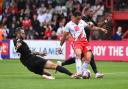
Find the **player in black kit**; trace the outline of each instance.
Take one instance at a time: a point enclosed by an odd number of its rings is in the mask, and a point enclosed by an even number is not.
[[[27,69],[36,74],[38,74],[47,79],[54,79],[54,77],[50,76],[52,75],[48,73],[43,69],[51,69],[56,70],[62,73],[64,73],[68,75],[72,78],[76,78],[76,75],[70,72],[70,71],[63,67],[53,63],[54,62],[52,62],[48,60],[43,59],[45,58],[39,57],[42,56],[46,55],[44,54],[46,53],[32,52],[31,52],[28,46],[23,40],[25,38],[25,34],[24,30],[18,29],[16,31],[16,39],[13,40],[15,48],[17,51],[17,52],[21,54],[20,59],[21,63],[26,67],[27,67]],[[41,55],[39,56],[37,55]]]

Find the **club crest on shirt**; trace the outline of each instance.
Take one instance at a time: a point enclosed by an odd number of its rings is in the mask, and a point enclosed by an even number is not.
[[[74,26],[75,31],[76,31],[80,30],[79,26]]]

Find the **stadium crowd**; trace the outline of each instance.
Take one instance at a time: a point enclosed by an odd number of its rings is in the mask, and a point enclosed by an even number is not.
[[[114,9],[118,11],[127,11],[128,9],[128,0],[115,0],[114,3]]]
[[[92,33],[91,34],[91,38],[89,39],[98,40],[111,40],[112,38],[112,17],[109,11],[110,10],[107,10],[104,4],[103,0],[3,0],[2,7],[1,5],[0,12],[0,16],[1,28],[3,33],[4,39],[11,39],[15,37],[15,32],[18,27],[20,27],[24,30],[25,30],[26,35],[26,39],[36,39],[51,40],[55,40],[60,39],[61,35],[62,37],[64,27],[65,25],[70,19],[73,10],[84,12],[86,13],[86,9],[90,7],[93,11],[94,12],[93,17],[93,21],[99,26],[101,26],[108,30],[108,33],[106,34],[96,31]],[[86,14],[82,13],[83,16]]]

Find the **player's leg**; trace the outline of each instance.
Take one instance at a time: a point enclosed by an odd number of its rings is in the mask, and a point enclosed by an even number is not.
[[[91,58],[91,52],[86,50],[84,52],[84,58],[83,59],[84,61],[82,65],[82,70],[87,70],[88,68],[88,64],[90,64]]]
[[[43,75],[44,74],[48,76],[52,76],[51,75],[48,70],[44,69],[43,71]]]
[[[62,66],[69,65],[75,63],[75,57],[69,57],[68,59],[61,63]],[[94,60],[94,55],[92,53],[90,64],[95,74],[97,73],[97,69],[96,64]]]
[[[90,64],[95,74],[95,78],[103,78],[104,74],[101,73],[97,71],[96,62],[95,64],[94,56],[92,52],[93,51],[89,51],[92,53],[91,58]]]
[[[45,69],[51,69],[56,70],[62,73],[64,73],[70,76],[72,76],[74,74],[70,72],[70,71],[65,68],[54,63],[50,61],[49,62],[48,60],[44,66]]]
[[[98,73],[96,63],[95,62],[93,53],[92,52],[90,64],[95,74]],[[69,65],[75,63],[75,57],[69,57],[68,59],[61,63],[62,66]],[[88,63],[82,63],[84,64],[82,65],[86,67]]]
[[[70,55],[68,59],[63,62],[62,61],[62,66],[69,65],[75,63],[75,58],[76,60],[75,55],[73,48],[73,44],[71,47],[72,49],[70,53]]]
[[[45,69],[44,68],[42,78],[47,79],[56,79]]]
[[[92,53],[91,58],[90,64],[92,69],[93,69],[93,70],[95,74],[99,71],[97,71],[96,63],[95,62],[93,53],[90,51]]]
[[[91,51],[88,51],[86,55],[85,54],[86,62],[85,60],[82,66],[82,69],[86,70],[87,68],[88,70],[88,66],[89,62],[92,68],[94,72],[95,71],[94,73],[96,73],[95,78],[101,78],[105,75],[99,72],[97,72],[97,70],[95,62],[94,57],[92,53]],[[93,60],[92,57],[92,55],[93,56]],[[90,61],[90,59],[91,59],[91,60]]]
[[[69,65],[75,63],[75,59],[77,58],[74,57],[69,57],[68,59],[61,63],[62,66]]]
[[[79,75],[83,74],[82,73],[82,66],[81,57],[82,51],[79,47],[74,50],[76,55],[75,64],[76,62],[76,70]]]
[[[62,62],[61,61],[57,61],[57,64],[61,66],[69,65],[75,63],[75,57],[69,57],[68,59]],[[57,71],[54,72],[57,73]]]

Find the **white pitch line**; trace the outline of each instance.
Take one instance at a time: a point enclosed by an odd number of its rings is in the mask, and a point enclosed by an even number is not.
[[[128,72],[115,72],[111,73],[103,73],[109,75],[120,74],[128,74]]]
[[[17,73],[17,75],[9,74],[0,74],[0,77],[5,76],[36,76],[36,74],[27,74]],[[128,74],[128,72],[112,72],[114,73],[110,72],[112,73],[102,73],[106,75],[111,75],[124,74]],[[64,75],[60,73],[55,74],[51,73],[54,75]],[[94,73],[91,74],[94,75]],[[37,74],[37,76],[38,76],[38,75]]]

